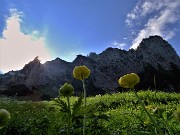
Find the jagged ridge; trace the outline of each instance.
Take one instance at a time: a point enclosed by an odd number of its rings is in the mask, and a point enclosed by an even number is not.
[[[86,80],[88,92],[89,95],[93,95],[101,93],[111,93],[121,89],[117,82],[120,76],[129,73],[134,72],[140,75],[141,79],[141,83],[137,87],[137,89],[141,89],[154,88],[154,75],[156,78],[156,88],[163,90],[180,92],[180,58],[170,44],[159,36],[152,36],[146,39],[143,39],[139,46],[136,50],[131,49],[127,51],[115,48],[109,48],[99,54],[91,53],[86,57],[79,54],[74,61],[70,63],[58,58],[52,61],[49,61],[42,65],[37,58],[25,65],[23,69],[19,71],[15,72],[10,72],[6,74],[1,76],[1,85],[24,85],[31,89],[48,89],[52,96],[56,96],[58,88],[66,82],[70,82],[75,86],[76,94],[82,90],[81,82],[73,78],[72,73],[74,67],[80,65],[86,65],[91,70],[91,74],[90,78]]]

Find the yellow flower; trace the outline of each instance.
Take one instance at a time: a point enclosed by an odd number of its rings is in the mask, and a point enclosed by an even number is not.
[[[180,120],[180,109],[174,112],[174,116],[179,122]]]
[[[166,110],[162,107],[155,107],[157,108],[153,109],[153,113],[155,114],[162,115],[162,113]]]
[[[134,88],[135,85],[139,83],[140,79],[138,75],[134,73],[130,73],[132,74],[128,74],[121,77],[118,81],[119,85],[124,88]]]
[[[0,109],[0,129],[4,127],[4,125],[5,127],[8,122],[9,122],[10,118],[10,113],[5,109]]]
[[[82,66],[76,66],[73,71],[73,74],[74,78],[81,80],[85,80],[84,79],[89,77],[90,73],[90,70],[84,65]]]
[[[69,97],[73,95],[74,91],[74,89],[72,85],[67,83],[65,83],[59,90],[59,94],[63,96]]]

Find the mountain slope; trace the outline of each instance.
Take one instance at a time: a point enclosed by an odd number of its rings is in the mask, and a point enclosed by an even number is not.
[[[120,76],[125,74],[134,72],[138,74],[141,79],[141,83],[135,88],[140,89],[146,89],[150,88],[153,89],[155,88],[166,91],[173,91],[180,92],[180,58],[170,44],[159,36],[152,36],[146,39],[143,39],[139,46],[136,50],[131,49],[128,51],[122,50],[115,48],[109,48],[99,54],[91,53],[86,57],[79,54],[74,61],[70,63],[58,58],[54,60],[41,64],[37,57],[32,61],[25,65],[23,69],[19,71],[15,72],[12,71],[8,73],[1,76],[1,85],[0,89],[2,94],[5,94],[5,89],[2,93],[1,87],[6,87],[6,89],[11,89],[11,86],[17,85],[24,85],[27,89],[34,90],[41,90],[45,89],[48,96],[56,96],[58,92],[58,88],[66,82],[71,83],[75,88],[75,93],[82,92],[82,86],[80,81],[73,78],[72,73],[75,66],[82,65],[86,65],[91,71],[90,78],[86,79],[87,89],[87,94],[91,95],[116,92],[122,90],[119,86],[117,82]],[[154,77],[157,83],[154,85]]]

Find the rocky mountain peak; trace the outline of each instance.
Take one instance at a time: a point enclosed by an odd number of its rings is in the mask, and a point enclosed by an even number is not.
[[[51,61],[51,62],[58,63],[69,63],[67,62],[66,61],[59,58],[59,57],[57,58],[56,59]]]
[[[87,60],[88,58],[85,56],[81,55],[77,55],[77,56],[73,62],[74,63],[82,63],[82,62]]]
[[[148,38],[143,39],[139,46],[138,46],[136,50],[136,54],[137,58],[141,59],[145,62],[144,63],[152,65],[154,68],[158,69],[159,67],[160,66],[168,70],[169,69],[171,68],[171,64],[177,64],[179,68],[180,66],[180,59],[173,47],[166,41],[161,37],[156,35],[157,36],[151,36]]]
[[[33,70],[31,69],[36,68],[41,65],[40,61],[38,56],[36,57],[35,57],[33,61],[31,61],[23,67],[23,71],[29,70]]]
[[[174,49],[168,42],[164,40],[161,36],[155,35],[156,36],[151,36],[148,38],[144,38],[141,42],[139,46],[138,46],[136,50],[141,50],[145,51],[151,49],[155,49],[153,50],[160,53],[160,52],[165,50],[169,50],[169,52],[171,52],[176,53]]]

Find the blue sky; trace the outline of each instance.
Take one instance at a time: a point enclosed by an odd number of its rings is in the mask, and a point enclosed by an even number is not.
[[[67,61],[73,61],[77,54],[87,55],[91,52],[101,53],[104,50],[109,47],[116,47],[127,50],[130,48],[136,48],[143,38],[153,35],[160,35],[170,43],[175,49],[179,56],[180,54],[179,36],[180,32],[180,0],[109,0],[0,0],[0,71],[6,72],[12,70],[20,70],[24,65],[37,56],[39,56],[42,62],[54,59],[58,57]]]

